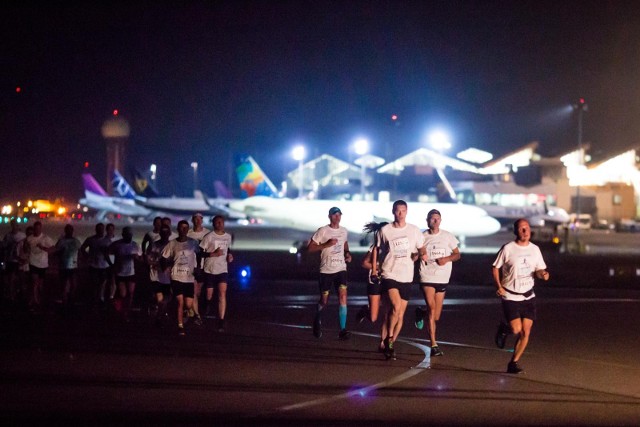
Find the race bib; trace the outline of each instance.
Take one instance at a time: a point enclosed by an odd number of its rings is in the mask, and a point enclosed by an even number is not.
[[[530,289],[534,285],[533,277],[533,273],[534,269],[528,261],[528,256],[519,256],[518,259],[518,263],[516,267],[516,289]]]
[[[396,258],[406,258],[410,256],[409,240],[408,237],[400,237],[390,242],[392,248],[393,256]]]

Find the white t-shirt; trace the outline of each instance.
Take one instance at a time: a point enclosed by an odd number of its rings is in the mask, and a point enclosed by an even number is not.
[[[448,262],[441,266],[437,264],[436,259],[449,256],[458,246],[459,242],[454,235],[447,231],[440,229],[437,234],[431,234],[429,229],[423,233],[424,239],[424,244],[428,258],[427,262],[420,260],[420,283],[432,283],[445,284],[449,282],[452,270],[452,262]]]
[[[333,238],[337,240],[336,245],[322,249],[320,257],[320,272],[324,274],[331,274],[346,270],[346,264],[344,254],[345,243],[348,241],[348,232],[346,228],[341,226],[337,228],[333,228],[329,225],[325,225],[317,230],[312,237],[312,240],[319,245],[324,243]]]
[[[218,247],[223,251],[223,255],[219,256],[210,256],[204,259],[204,272],[211,274],[220,274],[228,272],[227,256],[232,242],[232,236],[225,232],[220,235],[213,231],[204,236],[204,237],[200,243],[200,246],[204,252],[214,252]]]
[[[80,248],[81,244],[77,238],[71,237],[72,238],[61,237],[56,244],[56,247],[59,251],[59,265],[60,269],[76,269],[78,266],[78,252]]]
[[[411,254],[419,251],[423,246],[423,237],[422,233],[418,227],[412,224],[406,224],[401,228],[395,228],[391,223],[386,225],[380,230],[379,237],[377,244],[380,249],[380,256],[382,260],[381,271],[382,269],[382,278],[394,280],[401,283],[412,283],[414,275],[414,263],[411,258]]]
[[[164,249],[169,242],[162,242],[159,240],[149,244],[146,254],[148,263],[150,268],[150,280],[153,282],[158,282],[164,284],[170,284],[171,276],[169,272],[162,269],[160,264],[160,260]]]
[[[504,299],[514,301],[521,301],[533,298],[536,295],[533,293],[527,297],[518,294],[523,294],[533,289],[534,285],[534,274],[536,270],[546,269],[546,265],[538,246],[530,242],[525,246],[520,246],[515,242],[511,242],[504,245],[499,251],[496,259],[493,264],[493,267],[501,269],[502,276],[501,281],[501,285],[507,290]],[[518,293],[513,294],[508,291]]]
[[[39,236],[29,236],[26,238],[26,242],[29,248],[29,264],[35,267],[40,268],[48,268],[49,265],[48,260],[48,253],[37,246],[40,245],[46,248],[52,247],[55,243],[51,238],[44,234],[40,234]]]
[[[210,232],[211,231],[206,228],[204,228],[200,231],[194,231],[192,227],[187,233],[187,237],[191,238],[197,241],[200,243],[204,237],[204,236]],[[201,259],[199,264],[197,267],[202,270],[204,261],[205,260]]]
[[[196,240],[188,238],[185,242],[181,242],[176,239],[170,241],[165,247],[162,252],[162,257],[171,260],[173,263],[171,270],[171,280],[183,283],[193,283],[195,279],[194,272],[197,262],[197,257],[196,255],[199,250],[198,243]]]
[[[141,256],[141,250],[138,244],[133,240],[128,243],[121,239],[110,244],[109,248],[109,252],[114,255],[115,275],[123,277],[135,276],[134,260],[135,256]]]

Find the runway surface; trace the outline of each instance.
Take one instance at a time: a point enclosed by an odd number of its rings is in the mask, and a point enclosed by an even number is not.
[[[502,351],[493,344],[501,309],[490,280],[490,267],[495,251],[463,251],[463,259],[456,264],[437,335],[445,356],[431,359],[425,333],[413,327],[413,309],[422,302],[415,288],[406,316],[396,361],[388,361],[377,351],[379,324],[355,324],[355,312],[366,300],[364,279],[367,273],[355,264],[350,267],[348,327],[354,333],[349,341],[338,341],[337,303],[334,296],[324,315],[324,336],[316,340],[310,329],[317,299],[317,257],[288,253],[290,243],[308,238],[306,233],[262,227],[234,229],[237,246],[230,287],[226,331],[216,332],[213,318],[205,319],[205,326],[187,325],[187,336],[178,338],[173,317],[159,329],[147,314],[149,295],[142,276],[139,280],[136,311],[130,323],[124,323],[108,311],[94,310],[83,304],[66,313],[53,301],[44,313],[36,314],[1,304],[0,419],[4,425],[62,424],[77,425],[382,425],[474,424],[479,425],[636,425],[640,420],[640,340],[635,339],[640,322],[640,266],[637,256],[601,254],[572,256],[550,252],[544,254],[553,278],[537,288],[538,314],[528,349],[521,360],[527,374],[505,374],[513,337]],[[636,235],[594,233],[591,241],[603,240],[603,247],[624,239],[630,248]],[[467,242],[470,247],[494,248],[511,238],[505,233],[482,241]],[[239,269],[246,266],[252,266],[252,278],[246,282],[236,279]],[[49,291],[52,302],[57,294],[55,272],[52,268]],[[136,225],[136,237],[149,226]],[[77,227],[86,235],[91,226]],[[84,289],[85,303],[90,290]],[[52,231],[58,224],[47,224]]]
[[[335,299],[324,315],[324,336],[317,340],[309,329],[317,297],[315,282],[278,280],[234,284],[230,291],[227,325],[223,333],[215,331],[213,319],[205,319],[204,326],[187,325],[187,337],[178,337],[173,320],[158,329],[142,309],[128,324],[79,306],[76,312],[64,316],[56,310],[40,315],[4,310],[0,328],[3,338],[0,369],[0,420],[17,423],[127,425],[209,424],[214,425],[329,425],[430,424],[591,425],[636,424],[640,418],[640,341],[634,338],[640,321],[640,296],[637,290],[553,288],[552,282],[538,289],[539,319],[534,326],[530,345],[522,360],[526,375],[505,374],[512,338],[504,351],[494,346],[493,339],[501,310],[491,287],[457,285],[450,288],[438,333],[444,357],[429,358],[425,332],[414,329],[412,313],[420,302],[416,289],[407,313],[401,341],[397,344],[398,361],[387,361],[377,350],[379,325],[354,324],[357,307],[365,303],[364,283],[352,283],[348,324],[354,335],[347,341],[337,340],[337,309]]]

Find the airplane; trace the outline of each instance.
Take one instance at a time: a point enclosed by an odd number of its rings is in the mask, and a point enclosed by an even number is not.
[[[502,224],[506,226],[512,225],[515,220],[522,218],[527,219],[531,226],[540,227],[547,225],[555,226],[559,225],[566,224],[570,221],[570,217],[566,210],[556,206],[548,206],[546,202],[540,205],[520,206],[479,205],[477,205]],[[457,196],[452,186],[441,169],[436,169],[437,174],[439,181],[438,185],[437,198],[439,202],[448,203],[457,203]]]
[[[254,195],[245,199],[229,201],[229,207],[233,210],[242,212],[249,217],[258,218],[270,224],[312,232],[328,222],[328,210],[334,206],[339,207],[343,213],[341,225],[353,233],[362,233],[364,225],[372,221],[393,221],[392,202],[329,200],[316,200],[277,198],[259,195]],[[442,228],[454,234],[463,241],[465,237],[485,236],[497,232],[500,228],[499,222],[490,216],[481,208],[460,203],[430,203],[408,202],[408,211],[407,222],[421,226],[426,223],[426,216],[430,209],[438,209],[442,215]],[[244,186],[251,189],[271,182],[253,159],[249,157],[244,166],[237,169],[239,182],[246,184],[247,175],[251,175],[253,182]],[[249,168],[251,173],[246,173]]]
[[[570,217],[566,210],[555,206],[547,206],[545,202],[543,205],[521,206],[508,206],[486,205],[477,205],[489,213],[488,214],[497,219],[503,224],[510,225],[516,220],[520,218],[526,218],[531,226],[542,227],[546,225],[559,225],[569,223]]]
[[[222,201],[219,199],[210,200],[199,190],[194,190],[194,197],[190,198],[166,197],[145,197],[138,195],[124,177],[116,170],[114,170],[113,177],[113,186],[116,193],[128,200],[133,200],[135,204],[148,210],[164,214],[183,215],[189,216],[196,212],[206,215],[215,215],[220,214],[231,219],[243,219],[247,217],[244,214],[233,211],[226,206],[226,200]]]
[[[82,175],[85,197],[80,199],[79,203],[93,209],[98,210],[98,219],[103,219],[107,213],[113,213],[127,216],[140,217],[148,217],[152,215],[152,211],[135,203],[131,198],[109,196],[105,191],[90,173],[83,173]]]

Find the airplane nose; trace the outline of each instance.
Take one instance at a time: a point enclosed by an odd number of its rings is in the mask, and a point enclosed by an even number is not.
[[[499,231],[501,226],[499,222],[494,218],[490,216],[486,216],[481,218],[476,225],[483,230],[491,233],[495,233]]]

